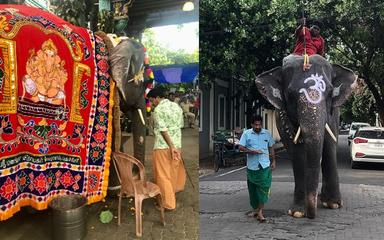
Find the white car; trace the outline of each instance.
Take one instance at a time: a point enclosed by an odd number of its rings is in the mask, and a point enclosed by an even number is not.
[[[351,139],[352,138],[353,138],[356,131],[361,127],[371,126],[370,125],[369,123],[359,122],[352,122],[349,129],[348,136],[349,136],[348,139],[348,145],[350,145]]]
[[[351,143],[350,151],[351,155],[351,167],[354,168],[356,167],[356,162],[373,162],[384,163],[384,127],[361,127],[355,134]]]

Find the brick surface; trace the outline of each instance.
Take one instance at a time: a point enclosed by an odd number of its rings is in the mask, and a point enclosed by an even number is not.
[[[265,216],[269,219],[269,223],[259,223],[254,219],[246,218],[245,213],[250,210],[246,181],[201,181],[200,186],[200,239],[293,239],[323,240],[356,239],[372,239],[376,240],[383,239],[384,221],[384,187],[380,186],[348,184],[341,184],[341,189],[344,205],[342,209],[332,210],[323,208],[318,203],[318,213],[316,218],[312,220],[305,218],[299,219],[293,218],[286,213],[292,200],[294,184],[290,182],[273,182],[271,198],[265,209]]]

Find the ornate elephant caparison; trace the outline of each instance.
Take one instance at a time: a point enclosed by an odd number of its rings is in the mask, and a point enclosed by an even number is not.
[[[339,65],[331,64],[325,59],[317,54],[309,57],[310,68],[303,72],[303,56],[290,55],[283,59],[283,65],[263,73],[257,77],[256,84],[260,92],[277,110],[277,127],[284,145],[287,149],[292,162],[295,184],[293,204],[287,213],[296,217],[302,217],[315,218],[317,207],[318,186],[320,170],[322,170],[322,185],[320,199],[324,206],[333,209],[340,208],[342,205],[337,168],[337,158],[336,154],[339,118],[339,108],[351,94],[352,85],[356,79],[356,75],[350,70]]]

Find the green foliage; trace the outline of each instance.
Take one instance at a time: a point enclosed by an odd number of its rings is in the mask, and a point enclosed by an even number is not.
[[[360,77],[364,79],[375,101],[365,95],[354,97],[355,105],[354,118],[358,115],[357,108],[364,115],[371,114],[372,108],[359,108],[373,103],[380,115],[384,118],[384,60],[384,3],[377,0],[322,0],[310,1],[288,0],[241,0],[237,1],[223,0],[205,0],[200,3],[200,47],[201,51],[200,60],[201,66],[200,83],[211,83],[215,78],[224,79],[235,79],[237,85],[248,85],[239,79],[251,81],[254,77],[262,72],[277,66],[281,65],[283,57],[289,54],[293,49],[295,39],[293,34],[303,10],[310,22],[314,20],[320,21],[321,33],[326,41],[326,56],[331,62],[341,64],[354,70]],[[302,3],[308,1],[308,6]]]
[[[352,108],[353,118],[356,121],[367,122],[373,124],[375,123],[375,113],[376,109],[375,100],[373,97],[372,93],[367,89],[366,88],[362,95],[355,95],[351,98],[354,100],[352,104]]]
[[[57,7],[55,10],[55,14],[74,25],[83,27],[87,27],[87,22],[89,21],[90,17],[89,13],[90,13],[89,9],[87,9],[88,5],[87,5],[85,0],[53,0],[51,4]],[[89,1],[87,2],[93,2],[91,1],[87,0]]]
[[[150,60],[150,65],[157,65],[178,64],[195,63],[199,61],[199,54],[198,50],[192,53],[188,53],[183,50],[173,51],[169,50],[166,46],[161,45],[160,43],[156,41],[153,30],[149,29],[146,29],[143,34],[143,44],[147,49],[149,54]]]
[[[269,1],[265,0],[253,1],[249,0],[237,1],[228,1],[208,0],[200,3],[200,52],[201,74],[200,78],[202,83],[211,82],[214,78],[226,79],[233,78],[237,80],[241,78],[247,81],[253,80],[255,76],[263,71],[280,65],[284,56],[288,54],[294,43],[292,36],[296,26],[296,2],[292,0],[287,1],[281,0]],[[246,82],[241,83],[246,87]]]
[[[199,52],[197,48],[193,53],[188,53],[184,50],[172,51],[165,46],[156,41],[154,33],[152,29],[146,29],[143,34],[143,40],[142,42],[148,51],[151,66],[157,65],[180,64],[196,63],[199,62]],[[162,84],[158,85],[169,91],[172,89],[176,89],[178,91],[183,88],[185,92],[191,92],[193,89],[193,83],[180,83],[178,84]],[[184,26],[182,25],[176,26],[180,29]]]
[[[352,110],[352,106],[354,101],[354,97],[353,96],[348,99],[347,100],[340,109],[340,113],[341,121],[343,121],[345,123],[350,123],[354,121],[354,116]]]
[[[352,121],[367,122],[373,124],[375,123],[375,112],[377,112],[376,103],[374,98],[371,92],[366,87],[362,93],[363,94],[353,94],[341,108],[341,117],[343,122],[351,123]]]

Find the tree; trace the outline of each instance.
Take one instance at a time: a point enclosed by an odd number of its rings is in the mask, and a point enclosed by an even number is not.
[[[197,50],[192,53],[188,53],[184,50],[172,51],[165,46],[156,41],[154,33],[152,29],[146,29],[143,34],[143,44],[147,49],[149,54],[150,60],[151,65],[157,65],[178,64],[195,63],[199,61],[199,54]]]
[[[74,25],[84,27],[88,27],[87,23],[90,19],[90,3],[93,3],[93,1],[87,1],[87,5],[85,0],[53,0],[52,5],[56,6],[54,10],[55,14]]]
[[[280,65],[283,57],[288,54],[293,45],[292,32],[293,34],[296,24],[295,16],[296,10],[296,2],[292,0],[284,1],[269,1],[265,0],[257,1],[246,0],[240,1],[228,1],[208,0],[201,3],[200,8],[200,43],[201,55],[200,59],[201,65],[201,82],[209,82],[215,78],[228,79],[232,77],[238,80],[241,76],[245,79],[250,80],[263,71],[274,67]]]
[[[324,22],[328,28],[330,47],[329,55],[339,63],[349,67],[355,71],[365,82],[373,99],[365,97],[370,93],[366,93],[360,98],[354,98],[359,101],[354,106],[369,106],[374,99],[376,109],[382,122],[384,122],[384,80],[382,76],[384,75],[384,44],[382,40],[384,36],[384,21],[383,17],[384,9],[384,5],[381,1],[369,0],[355,0],[343,1],[340,0],[336,1],[331,1],[318,6],[316,10],[320,15],[324,16]],[[363,104],[359,105],[360,100],[363,100]],[[365,115],[370,112],[364,112]]]
[[[367,122],[371,124],[375,124],[376,117],[375,112],[377,112],[376,102],[372,94],[367,87],[363,89],[362,94],[353,94],[341,108],[341,117],[344,122],[350,123],[354,121],[363,122]]]

